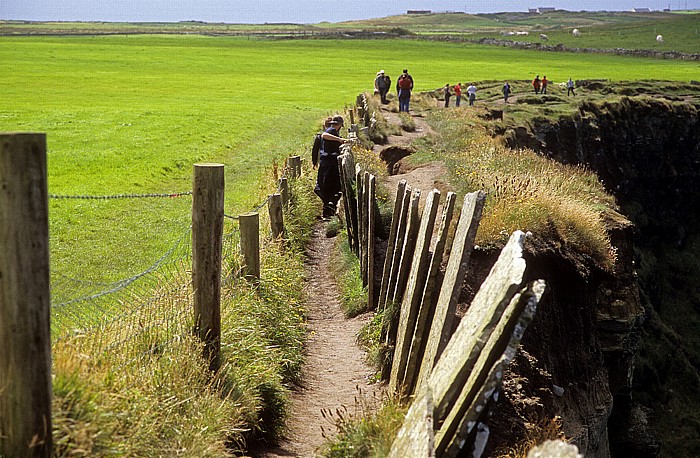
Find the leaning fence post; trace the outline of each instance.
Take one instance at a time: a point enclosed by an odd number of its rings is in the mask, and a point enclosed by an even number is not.
[[[256,281],[260,279],[260,255],[259,232],[259,215],[256,211],[239,215],[240,237],[240,242],[243,261],[242,273],[244,277]]]
[[[270,220],[272,237],[276,239],[283,237],[284,233],[283,213],[282,206],[282,199],[281,195],[276,193],[270,196],[268,203],[268,208]]]
[[[194,332],[205,344],[205,357],[209,360],[210,370],[217,370],[219,366],[220,338],[220,301],[222,244],[224,209],[224,164],[194,164],[192,220],[192,242],[195,325]]]
[[[46,154],[46,134],[39,133],[0,134],[0,238],[2,245],[0,252],[0,456],[50,457],[52,448],[51,399],[52,392],[51,369],[48,210]]]

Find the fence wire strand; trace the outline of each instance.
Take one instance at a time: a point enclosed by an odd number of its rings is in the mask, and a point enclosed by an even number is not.
[[[68,346],[71,352],[82,355],[88,365],[108,365],[115,370],[137,370],[151,359],[192,334],[194,314],[192,304],[192,268],[191,225],[186,230],[167,252],[141,273],[112,283],[98,282],[73,278],[52,272],[51,287],[51,334],[54,347]],[[222,246],[222,285],[229,287],[235,285],[241,273],[240,231],[237,225],[238,217],[224,214],[232,224],[227,224]],[[193,195],[191,190],[186,192],[155,194],[128,194],[93,196],[49,195],[53,199],[77,199],[100,200],[146,198],[170,198]],[[270,196],[254,207],[253,212],[258,212],[271,200]],[[279,180],[277,184],[277,192],[281,191]],[[283,178],[288,170],[284,167]]]

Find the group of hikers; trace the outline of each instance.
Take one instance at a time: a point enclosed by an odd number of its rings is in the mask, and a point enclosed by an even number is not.
[[[404,69],[402,73],[399,77],[396,84],[396,89],[399,102],[399,112],[408,112],[409,110],[411,92],[414,86],[414,82],[412,76],[409,74],[407,69]],[[384,104],[388,104],[387,94],[391,89],[391,78],[387,75],[386,75],[384,70],[380,70],[377,74],[374,83],[374,89],[375,93],[380,95],[381,103]]]
[[[533,89],[535,94],[547,94],[547,89],[549,82],[545,74],[541,79],[537,74],[535,78],[532,82]],[[575,95],[575,85],[573,80],[571,78],[566,82],[567,92],[567,96],[571,95]]]
[[[476,86],[471,82],[466,91],[468,101],[470,106],[473,106],[476,99]],[[455,106],[458,107],[461,105],[462,91],[462,83],[460,82],[452,88],[454,92],[455,100]],[[452,94],[451,90],[449,83],[445,85],[443,90],[444,92],[445,107],[449,107],[450,99],[453,94]]]
[[[341,195],[341,187],[337,161],[341,145],[349,141],[342,137],[340,131],[344,125],[344,120],[341,115],[325,119],[323,132],[316,135],[312,151],[312,160],[314,168],[318,167],[318,172],[316,184],[314,191],[323,202],[323,218],[327,219],[336,214],[338,205]],[[414,79],[405,68],[396,82],[395,89],[397,93],[399,104],[399,112],[409,112],[411,93],[414,87]],[[387,95],[392,87],[391,78],[381,69],[376,75],[374,82],[374,92],[379,95],[382,104],[388,104]],[[446,84],[442,90],[444,94],[444,106],[449,107],[451,97],[455,95],[455,105],[459,108],[462,96],[462,82],[452,86]],[[545,75],[541,80],[538,74],[532,82],[535,94],[546,94],[549,81]],[[474,83],[470,83],[466,90],[467,98],[470,106],[474,105],[477,89]],[[509,82],[505,82],[501,89],[506,104],[512,91]],[[566,84],[568,95],[575,95],[573,81],[570,77]]]

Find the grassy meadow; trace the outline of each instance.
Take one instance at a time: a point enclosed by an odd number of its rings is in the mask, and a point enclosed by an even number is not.
[[[325,115],[342,111],[360,92],[371,90],[374,74],[381,68],[395,79],[404,67],[411,69],[418,91],[434,90],[448,82],[524,80],[545,72],[554,83],[571,78],[626,80],[651,78],[681,81],[697,79],[697,63],[587,54],[545,53],[464,44],[411,40],[273,40],[193,35],[106,35],[98,36],[0,36],[0,88],[0,131],[35,131],[48,133],[48,193],[61,196],[112,196],[122,194],[166,194],[191,191],[192,165],[198,162],[220,162],[226,165],[225,212],[231,216],[248,211],[262,201],[273,183],[273,164],[294,153],[309,156],[310,139]],[[176,455],[187,456],[224,456],[234,448],[244,448],[247,433],[279,433],[285,410],[285,387],[298,376],[303,354],[303,235],[296,235],[295,247],[282,254],[268,245],[263,251],[263,281],[258,289],[238,284],[224,292],[222,335],[225,366],[213,381],[197,356],[199,343],[159,336],[161,323],[132,350],[148,353],[136,371],[116,371],[114,364],[119,352],[103,352],[112,345],[110,332],[89,332],[54,348],[54,415],[59,454],[150,456]],[[152,265],[179,239],[190,222],[191,196],[168,198],[120,199],[50,199],[51,274],[100,282],[111,282],[140,273]],[[314,216],[313,176],[306,176],[301,184],[305,191],[302,212],[288,223],[308,235]],[[189,312],[186,287],[173,301]],[[132,318],[138,335],[149,316]],[[157,311],[170,307],[166,301],[150,305]],[[126,324],[113,321],[116,336]],[[203,443],[212,443],[212,450],[197,450]]]
[[[568,79],[604,78],[613,80],[654,78],[687,81],[697,77],[697,63],[588,54],[544,53],[464,44],[390,40],[325,40],[295,41],[180,35],[133,35],[81,37],[0,37],[2,100],[0,104],[0,131],[39,131],[48,133],[49,193],[59,195],[105,195],[185,192],[191,189],[192,163],[219,162],[226,164],[226,213],[234,215],[251,209],[262,200],[258,182],[265,168],[307,145],[321,118],[352,103],[358,93],[371,88],[374,73],[381,67],[396,79],[402,68],[408,67],[415,78],[417,91],[439,88],[447,82],[532,78],[535,73],[546,74],[555,83]],[[112,281],[140,272],[152,264],[178,238],[188,223],[191,197],[171,199],[88,200],[52,199],[50,203],[52,270],[73,277]]]

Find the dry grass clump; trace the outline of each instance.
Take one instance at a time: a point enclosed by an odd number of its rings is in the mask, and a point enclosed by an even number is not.
[[[514,230],[529,231],[542,238],[559,241],[592,258],[604,268],[611,269],[615,261],[615,251],[612,246],[602,217],[606,211],[616,208],[614,198],[607,194],[595,175],[583,167],[560,164],[537,154],[530,150],[511,150],[490,137],[479,126],[472,113],[454,110],[435,113],[437,129],[443,133],[443,149],[455,178],[466,191],[481,189],[487,192],[487,202],[477,236],[477,243],[483,246],[500,246]]]
[[[548,440],[559,440],[568,442],[562,430],[562,424],[560,416],[526,424],[526,437],[521,442],[506,450],[497,451],[495,455],[498,458],[526,458],[529,451]]]
[[[330,427],[327,435],[324,428],[324,436],[327,440],[322,451],[324,456],[330,458],[351,458],[382,457],[388,456],[394,439],[403,423],[408,407],[394,398],[381,399],[369,398],[360,391],[355,400],[354,411],[350,412],[347,407],[340,408],[333,411],[324,411],[323,414]]]

